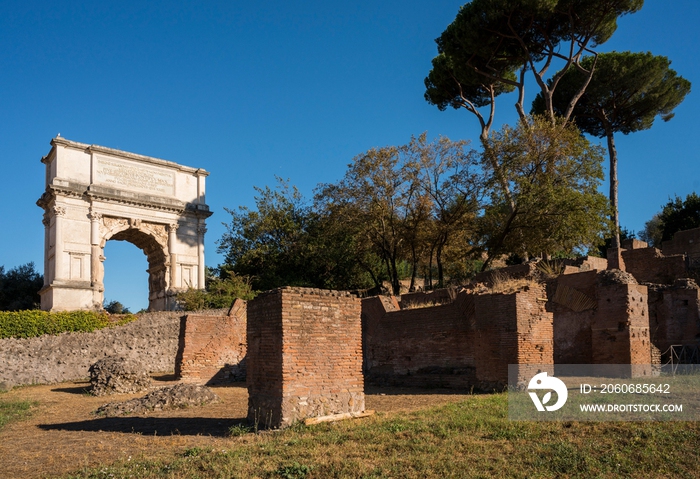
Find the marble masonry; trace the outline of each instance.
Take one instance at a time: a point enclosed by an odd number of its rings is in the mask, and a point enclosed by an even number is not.
[[[37,203],[44,211],[45,238],[44,269],[44,286],[40,292],[42,310],[101,309],[104,298],[104,247],[108,240],[128,241],[142,250],[147,257],[149,280],[149,311],[172,310],[175,306],[174,296],[183,289],[204,287],[204,247],[205,221],[211,214],[205,200],[205,180],[209,173],[205,170],[185,166],[159,159],[99,146],[73,142],[58,136],[51,141],[52,149],[42,160],[46,167],[46,190]]]

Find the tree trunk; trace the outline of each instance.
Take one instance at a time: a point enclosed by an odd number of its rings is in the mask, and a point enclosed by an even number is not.
[[[611,217],[614,227],[614,233],[611,246],[613,248],[620,248],[620,229],[618,205],[618,189],[617,166],[617,155],[612,128],[608,125],[606,125],[606,132],[610,162],[610,199],[612,212],[611,213]]]
[[[400,295],[400,284],[398,276],[398,272],[396,264],[396,257],[392,255],[391,262],[391,268],[392,266],[391,273],[392,286],[393,294],[396,296]]]
[[[435,245],[431,244],[430,252],[429,257],[428,268],[426,278],[426,283],[423,289],[427,291],[433,289],[433,280],[432,273],[433,257],[434,249]]]
[[[438,283],[437,288],[444,288],[444,275],[442,259],[442,251],[446,242],[445,236],[443,236],[438,244],[436,251],[436,261],[438,272],[437,270],[438,276]]]
[[[415,245],[412,245],[411,249],[412,253],[412,271],[410,284],[409,288],[409,292],[415,292],[415,283],[417,275],[417,269],[418,263]]]

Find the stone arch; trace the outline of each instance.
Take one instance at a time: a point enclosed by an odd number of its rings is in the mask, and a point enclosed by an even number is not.
[[[165,225],[151,223],[136,219],[104,217],[100,223],[99,263],[97,267],[98,282],[103,284],[104,272],[104,251],[107,241],[113,240],[129,242],[137,247],[146,255],[148,264],[149,310],[157,310],[170,309],[167,304],[170,300],[169,293],[170,289],[170,256],[168,241],[168,233]]]
[[[44,211],[45,239],[44,286],[40,292],[42,310],[101,309],[104,298],[104,247],[108,240],[130,241],[147,255],[149,280],[149,310],[168,310],[176,308],[174,297],[181,289],[204,287],[204,235],[206,231],[206,219],[212,214],[205,202],[205,180],[208,172],[159,159],[98,146],[74,142],[58,137],[51,140],[52,150],[41,160],[46,166],[46,190],[37,203]]]

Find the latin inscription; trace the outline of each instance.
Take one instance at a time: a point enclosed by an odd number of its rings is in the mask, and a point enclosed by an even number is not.
[[[117,189],[123,189],[164,196],[175,196],[175,173],[164,170],[137,165],[133,163],[104,157],[96,157],[95,183],[102,184]]]

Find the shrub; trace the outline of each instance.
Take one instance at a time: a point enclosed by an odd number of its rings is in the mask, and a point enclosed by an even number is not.
[[[125,324],[137,319],[135,315],[128,315],[121,317],[116,321],[111,319],[109,315],[92,311],[50,312],[35,310],[23,310],[25,311],[0,312],[0,338],[25,338],[36,337],[47,334],[56,335],[63,332],[89,332],[107,327],[111,327]]]
[[[208,278],[206,290],[192,289],[177,294],[177,300],[181,307],[186,311],[193,311],[207,309],[229,308],[236,298],[247,300],[255,298],[255,292],[252,288],[250,278],[248,277],[237,275],[233,272],[225,272],[226,277],[224,279],[215,277]]]

